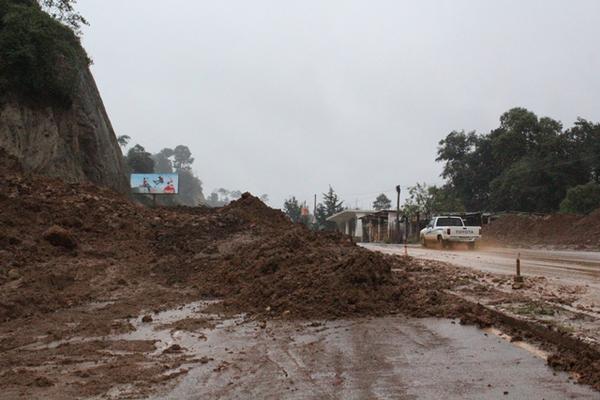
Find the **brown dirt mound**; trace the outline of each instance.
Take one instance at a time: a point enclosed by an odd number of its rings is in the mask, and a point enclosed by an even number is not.
[[[147,209],[130,202],[125,197],[92,185],[66,184],[59,180],[40,177],[25,177],[12,168],[5,168],[5,179],[0,182],[0,255],[0,321],[49,312],[101,299],[125,296],[132,291],[147,297],[139,307],[161,307],[153,293],[159,291],[183,292],[192,297],[220,297],[231,310],[301,318],[371,315],[402,311],[403,283],[391,271],[393,264],[399,262],[356,246],[345,236],[335,233],[316,233],[290,222],[281,211],[269,208],[257,198],[247,193],[226,207],[214,210],[203,208]]]
[[[279,211],[271,209],[250,194],[222,209],[190,208],[186,207],[149,209],[132,203],[125,197],[92,185],[64,183],[56,179],[22,175],[16,166],[0,162],[0,285],[0,352],[7,353],[42,336],[49,341],[74,336],[99,336],[130,329],[123,321],[144,311],[154,311],[206,298],[221,298],[228,311],[248,312],[267,318],[331,318],[402,313],[413,316],[462,316],[463,320],[483,324],[494,323],[481,309],[445,293],[468,279],[465,275],[432,268],[408,258],[390,257],[358,247],[347,237],[337,233],[312,232],[300,225],[294,225]],[[146,373],[128,355],[115,361],[116,368],[102,383],[129,382]],[[54,356],[12,351],[12,358],[0,357],[0,375],[20,362],[32,366],[27,357],[38,357],[45,362]],[[47,240],[49,230],[77,238],[77,247],[55,246]],[[99,394],[108,387],[99,384],[92,394]],[[73,352],[78,348],[66,346],[55,350]],[[91,361],[98,355],[87,351]],[[156,376],[160,368],[147,376]]]
[[[430,283],[435,289],[424,295],[414,284],[415,275],[392,273],[392,268],[406,268],[411,259],[399,259],[367,251],[354,245],[344,237],[333,234],[327,235],[311,232],[302,227],[288,224],[287,231],[257,243],[250,242],[237,248],[235,252],[216,265],[208,267],[202,275],[207,279],[201,286],[201,290],[207,290],[209,294],[226,298],[226,305],[238,310],[243,310],[265,315],[298,318],[333,318],[352,315],[378,315],[401,312],[409,314],[431,315],[440,314],[440,309],[453,305],[440,291],[449,284],[441,281]]]
[[[276,227],[284,229],[290,225],[290,222],[283,212],[271,208],[264,204],[261,200],[247,192],[246,191],[239,199],[232,202],[228,205],[222,208],[220,212],[225,215],[233,215],[252,223],[258,223],[265,226],[272,227]]]
[[[501,216],[483,230],[484,239],[510,245],[540,246],[545,245],[583,249],[587,248],[596,249],[600,248],[600,209],[586,216],[567,214],[555,214],[544,216],[509,214]]]

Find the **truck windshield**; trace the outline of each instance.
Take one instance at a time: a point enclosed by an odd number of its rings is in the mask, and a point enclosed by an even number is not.
[[[462,227],[463,225],[462,220],[459,218],[438,218],[437,221],[436,225],[439,226],[458,226]]]

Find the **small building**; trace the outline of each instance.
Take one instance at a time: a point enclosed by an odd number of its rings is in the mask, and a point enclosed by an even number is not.
[[[363,227],[361,218],[373,212],[372,210],[344,210],[327,218],[327,220],[336,224],[336,229],[341,232],[353,237],[354,241],[363,241]]]
[[[362,222],[363,231],[362,240],[364,242],[373,242],[398,243],[402,241],[405,236],[405,224],[403,223],[404,219],[402,215],[399,216],[400,221],[400,237],[398,237],[398,232],[396,228],[396,210],[382,210],[380,211],[372,212],[360,218]]]
[[[400,238],[397,238],[396,223],[396,210],[383,210],[379,211],[367,210],[345,210],[331,216],[327,220],[336,224],[336,229],[341,232],[351,236],[358,242],[377,242],[398,243],[404,238],[406,225],[402,221],[400,224]],[[402,214],[399,218],[403,221]]]

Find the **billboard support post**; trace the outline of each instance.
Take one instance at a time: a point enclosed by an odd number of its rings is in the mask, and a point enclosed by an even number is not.
[[[397,194],[397,199],[396,216],[395,220],[396,236],[396,243],[402,243],[401,233],[400,226],[400,204],[401,186],[397,184],[396,188]]]

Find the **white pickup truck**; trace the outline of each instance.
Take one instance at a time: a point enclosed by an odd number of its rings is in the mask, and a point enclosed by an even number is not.
[[[439,216],[433,218],[429,223],[426,228],[420,231],[420,240],[422,245],[426,247],[430,244],[436,244],[444,248],[454,243],[466,243],[470,249],[474,249],[476,241],[481,238],[480,231],[481,228],[477,226],[465,226],[462,218],[450,216]]]

